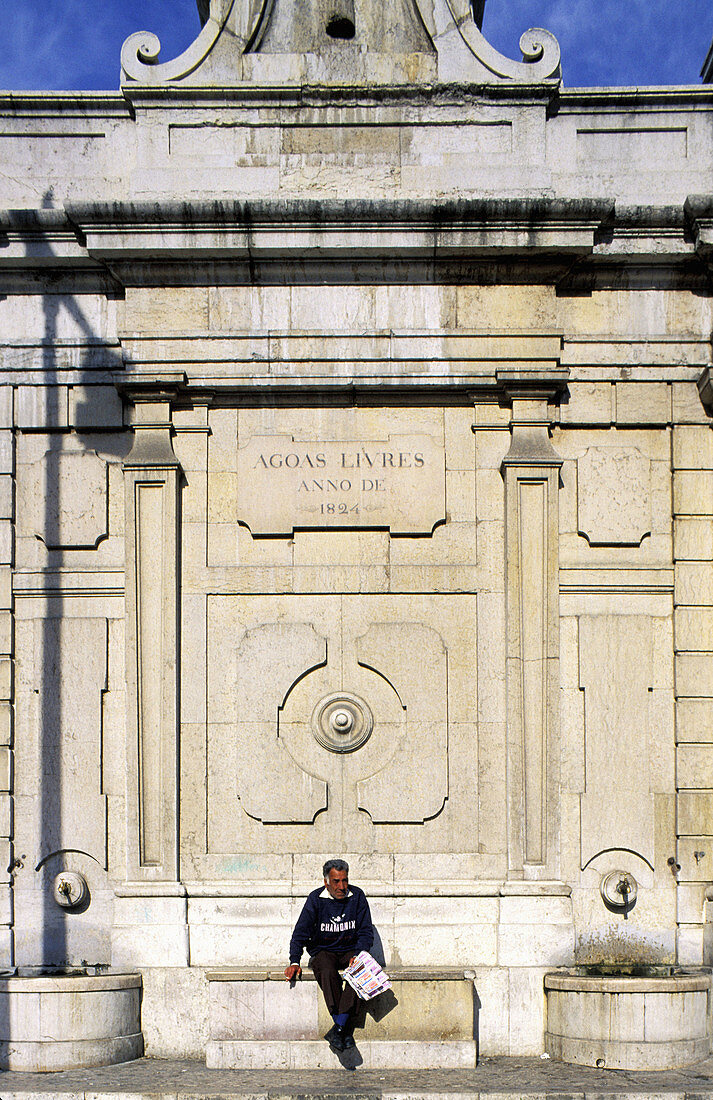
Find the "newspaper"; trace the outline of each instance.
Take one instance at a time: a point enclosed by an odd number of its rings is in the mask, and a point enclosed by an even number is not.
[[[367,951],[361,951],[356,957],[353,963],[343,973],[344,978],[352,987],[361,999],[368,1000],[373,998],[391,988],[391,983],[388,976],[373,957]]]

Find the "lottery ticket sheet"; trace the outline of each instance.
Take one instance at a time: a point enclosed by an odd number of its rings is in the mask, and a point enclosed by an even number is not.
[[[391,987],[391,983],[388,976],[373,957],[367,951],[362,951],[356,957],[354,963],[343,972],[344,979],[349,983],[361,999],[370,1000]]]

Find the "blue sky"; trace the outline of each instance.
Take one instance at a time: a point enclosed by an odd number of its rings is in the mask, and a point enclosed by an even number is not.
[[[521,32],[532,26],[546,27],[558,37],[562,49],[564,80],[568,87],[594,85],[698,84],[700,69],[713,36],[713,6],[709,0],[487,0],[483,30],[492,43],[509,56],[519,58],[518,42]],[[4,0],[0,46],[0,89],[113,89],[118,87],[120,47],[125,37],[137,30],[153,30],[162,41],[162,60],[167,60],[184,50],[200,29],[194,0],[51,0]]]

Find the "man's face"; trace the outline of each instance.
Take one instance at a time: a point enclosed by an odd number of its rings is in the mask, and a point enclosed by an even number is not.
[[[324,881],[326,888],[331,897],[337,900],[343,900],[348,895],[348,873],[345,871],[338,871],[332,867]]]

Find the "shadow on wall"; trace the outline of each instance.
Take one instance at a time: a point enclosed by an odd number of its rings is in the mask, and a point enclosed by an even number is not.
[[[106,763],[120,747],[104,743],[103,719],[115,689],[121,699],[122,680],[112,684],[109,667],[110,637],[115,645],[123,634],[123,618],[110,619],[111,595],[122,601],[123,589],[108,577],[120,575],[124,564],[116,531],[110,529],[110,508],[117,514],[115,495],[121,488],[121,463],[131,444],[123,433],[121,402],[111,384],[111,372],[123,368],[120,354],[94,326],[71,289],[57,285],[42,295],[43,331],[39,340],[23,338],[33,370],[14,415],[15,562],[34,569],[34,586],[18,576],[15,600],[15,653],[18,685],[15,695],[14,770],[15,818],[9,868],[14,926],[8,965],[105,965],[111,963],[111,915],[113,894],[108,880]],[[40,232],[26,248],[27,255],[53,256],[51,241]],[[71,893],[78,874],[88,883],[81,899]],[[87,570],[87,553],[96,574],[72,579],[71,570]],[[73,597],[86,589],[90,602],[79,609]],[[53,209],[51,192],[44,194],[43,209]],[[100,599],[94,612],[92,596]],[[39,596],[41,608],[31,607]]]

